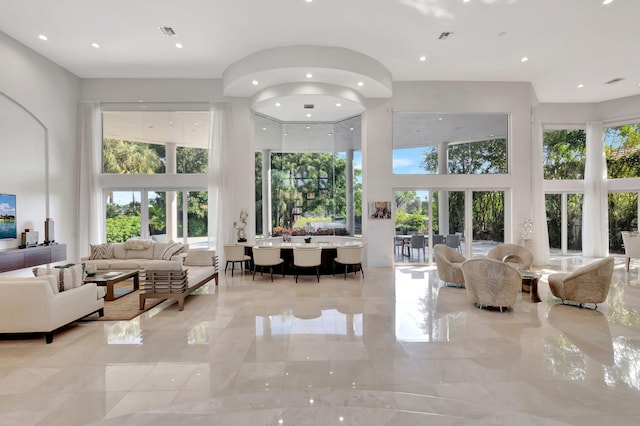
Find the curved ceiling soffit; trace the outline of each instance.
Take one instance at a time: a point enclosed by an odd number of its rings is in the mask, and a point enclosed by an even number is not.
[[[392,94],[392,82],[391,73],[378,61],[368,56],[349,49],[334,47],[300,45],[268,49],[255,53],[237,61],[229,66],[223,74],[223,92],[225,96],[236,97],[252,97],[269,87],[291,84],[326,84],[350,89],[366,98],[389,98]],[[312,77],[307,77],[308,72]],[[254,80],[258,83],[253,85]]]

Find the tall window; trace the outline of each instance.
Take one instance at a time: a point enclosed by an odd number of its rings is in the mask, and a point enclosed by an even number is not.
[[[163,104],[108,104],[103,106],[102,178],[106,209],[105,225],[107,242],[120,242],[132,237],[139,237],[190,242],[207,241],[207,192],[201,190],[207,187],[208,157],[210,114],[208,104],[187,104],[170,106]]]
[[[393,112],[393,174],[499,174],[508,172],[508,114],[457,114],[406,112]]]
[[[285,234],[300,235],[351,235],[348,222],[352,222],[353,233],[359,233],[361,220],[361,191],[360,116],[335,123],[282,123],[267,117],[255,115],[256,129],[256,213],[257,233],[279,235]],[[265,213],[269,215],[269,229],[264,229],[263,218]],[[347,199],[352,200],[348,206]],[[271,211],[266,211],[270,205]]]
[[[544,179],[552,180],[556,179],[560,180],[569,179],[584,179],[585,164],[586,158],[586,132],[582,129],[575,130],[559,130],[545,131],[543,142],[543,167]]]

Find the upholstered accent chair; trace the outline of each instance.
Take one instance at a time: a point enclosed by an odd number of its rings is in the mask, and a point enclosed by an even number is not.
[[[275,266],[282,265],[284,261],[281,257],[280,246],[256,246],[252,248],[254,266],[252,278],[255,280],[255,278],[257,267],[260,267],[262,275],[263,268],[268,267],[271,275],[271,280],[273,283],[273,267]],[[283,278],[284,278],[284,268],[281,266]]]
[[[225,244],[223,247],[226,261],[225,268],[225,273],[230,262],[232,265],[232,277],[234,276],[235,263],[240,263],[241,274],[245,268],[246,262],[251,262],[251,257],[245,254],[245,246],[238,244]]]
[[[295,280],[296,284],[298,282],[299,274],[299,270],[302,268],[315,268],[318,284],[320,279],[319,268],[321,264],[322,252],[322,248],[318,246],[314,246],[310,247],[294,247],[293,252],[293,260]]]
[[[501,244],[492,248],[487,254],[487,258],[505,262],[519,267],[516,269],[525,270],[530,270],[532,266],[534,258],[533,254],[530,250],[523,246],[515,244]]]
[[[621,231],[625,252],[625,265],[626,271],[629,271],[630,264],[631,258],[640,259],[640,234],[637,232]]]
[[[454,248],[449,247],[445,244],[439,244],[434,247],[434,251],[437,269],[439,277],[446,285],[453,284],[457,287],[463,286],[464,288],[465,282],[461,267],[462,263],[466,261],[466,258]]]
[[[362,262],[364,257],[364,245],[346,245],[337,247],[337,257],[333,260],[337,264],[344,265],[344,277],[345,281],[349,265],[354,267],[354,274],[357,274],[358,267],[360,270],[364,279],[364,271],[362,266]]]
[[[585,307],[585,304],[594,304],[597,310],[597,304],[604,302],[607,297],[612,278],[614,263],[614,258],[610,256],[606,258],[598,260],[580,268],[570,273],[558,273],[549,275],[548,280],[550,289],[553,295],[561,299],[563,304],[570,302],[576,303],[581,307]]]
[[[478,258],[465,261],[461,266],[464,277],[467,292],[474,304],[478,307],[492,307],[499,308],[501,312],[505,308],[510,308],[514,306],[521,288],[522,281],[520,273],[516,269],[501,261],[485,258]]]

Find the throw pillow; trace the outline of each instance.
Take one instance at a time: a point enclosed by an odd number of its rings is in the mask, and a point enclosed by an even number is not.
[[[153,243],[153,240],[139,239],[132,238],[125,241],[125,249],[130,250],[143,250],[147,249],[151,247]]]
[[[106,243],[104,244],[94,245],[90,245],[90,254],[89,259],[93,260],[102,259],[111,259],[113,256],[113,248],[112,244]]]
[[[165,249],[162,254],[161,257],[162,260],[171,260],[172,257],[182,252],[184,248],[183,244],[181,243],[170,243]]]
[[[40,276],[49,275],[56,276],[58,281],[58,291],[60,292],[81,286],[83,284],[84,268],[84,264],[79,264],[75,265],[56,268],[34,268],[33,270],[34,276]]]
[[[213,266],[214,264],[215,251],[211,250],[189,250],[184,261],[184,265],[189,266]]]

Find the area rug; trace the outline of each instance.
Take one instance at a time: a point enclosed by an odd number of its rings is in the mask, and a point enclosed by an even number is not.
[[[109,321],[130,320],[153,308],[163,301],[162,299],[147,299],[145,303],[145,310],[139,310],[139,291],[133,291],[133,292],[118,298],[112,301],[105,301],[104,306],[104,317],[99,317],[97,313],[85,318],[86,320]]]

